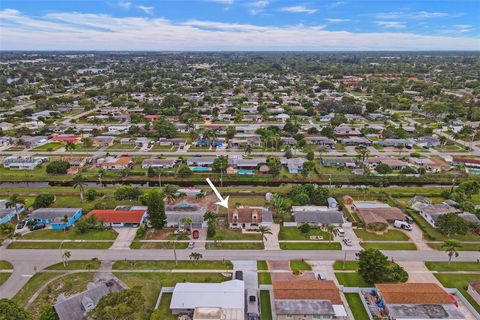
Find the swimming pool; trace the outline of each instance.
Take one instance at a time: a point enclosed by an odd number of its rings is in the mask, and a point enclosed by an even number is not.
[[[237,172],[237,174],[248,175],[252,175],[255,173],[253,172],[255,171],[251,170],[238,169]]]
[[[194,167],[190,169],[194,172],[207,172],[211,171],[211,169],[206,167]]]

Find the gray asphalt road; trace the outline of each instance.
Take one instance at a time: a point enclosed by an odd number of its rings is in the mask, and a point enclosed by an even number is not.
[[[14,272],[7,282],[0,289],[0,298],[6,297],[11,298],[17,293],[35,272],[34,268],[38,271],[47,266],[61,261],[61,250],[13,250],[1,249],[0,254],[0,260],[8,260],[14,264]],[[248,250],[206,250],[201,252],[204,260],[258,260],[287,260],[294,259],[317,260],[354,260],[356,251],[352,250],[340,251],[280,250],[270,251]],[[71,250],[71,260],[88,260],[94,258],[107,261],[124,260],[174,260],[173,250]],[[437,251],[420,251],[385,251],[383,252],[395,261],[447,261],[448,257],[445,252]],[[475,261],[480,258],[480,252],[461,252],[459,257],[454,261]],[[190,250],[177,250],[178,258],[184,260],[189,260]]]

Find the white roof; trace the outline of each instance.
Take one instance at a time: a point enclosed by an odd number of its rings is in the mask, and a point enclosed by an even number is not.
[[[389,206],[388,204],[374,201],[354,201],[354,203],[355,207],[363,209],[380,208],[390,208],[390,204]]]
[[[220,283],[177,283],[174,289],[170,305],[170,309],[194,309],[198,307],[218,307],[224,309],[240,309],[244,310],[245,298],[245,291],[244,282],[239,280],[231,280]]]
[[[333,308],[335,313],[335,317],[347,317],[347,314],[345,309],[343,305],[332,305]]]

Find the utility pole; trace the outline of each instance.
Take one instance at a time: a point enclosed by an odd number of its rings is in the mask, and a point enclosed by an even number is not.
[[[158,176],[159,187],[161,187],[161,171],[159,171]]]

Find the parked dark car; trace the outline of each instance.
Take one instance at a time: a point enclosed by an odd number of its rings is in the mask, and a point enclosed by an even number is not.
[[[47,226],[44,224],[36,224],[29,227],[30,232],[31,231],[39,230],[42,229],[43,229]]]
[[[241,271],[236,271],[235,274],[235,279],[238,280],[243,280],[243,272]]]
[[[21,221],[17,224],[16,229],[17,229],[19,230],[24,228],[26,224],[26,222],[27,221],[23,220]]]

